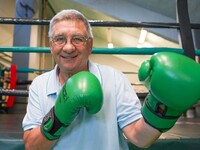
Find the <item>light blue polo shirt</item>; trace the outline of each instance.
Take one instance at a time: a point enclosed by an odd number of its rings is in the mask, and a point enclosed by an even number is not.
[[[124,74],[118,71],[111,67],[93,63],[89,61],[89,71],[95,75],[99,80],[102,86],[104,98],[102,109],[96,114],[92,115],[88,114],[86,110],[83,107],[69,127],[67,127],[65,131],[55,145],[53,149],[58,150],[128,150],[128,146],[124,137],[122,133],[122,129],[126,126],[135,121],[141,118],[141,105],[139,100],[129,81]],[[30,86],[29,91],[29,95],[27,108],[27,112],[24,118],[23,123],[23,129],[27,130],[41,125],[43,117],[45,116],[54,105],[58,94],[61,89],[61,86],[57,78],[57,64],[54,69],[39,76],[35,78]]]

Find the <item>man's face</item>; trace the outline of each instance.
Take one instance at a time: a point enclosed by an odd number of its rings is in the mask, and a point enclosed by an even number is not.
[[[50,40],[50,45],[51,53],[59,67],[61,72],[72,74],[73,74],[79,71],[86,70],[87,70],[87,68],[88,58],[91,53],[92,49],[93,39],[91,38],[88,39],[86,28],[83,23],[79,21],[74,21],[64,20],[59,22],[58,22],[54,25],[53,30],[53,36],[51,42]]]

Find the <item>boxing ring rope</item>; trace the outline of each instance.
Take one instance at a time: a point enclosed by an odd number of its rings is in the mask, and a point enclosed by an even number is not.
[[[147,22],[139,22],[117,21],[113,21],[95,20],[89,20],[89,24],[90,22],[91,26],[102,27],[127,27],[144,28],[163,28],[180,29],[180,24],[178,23],[171,23]],[[50,20],[34,19],[18,18],[14,18],[0,17],[0,24],[12,24],[29,25],[49,25]],[[200,24],[194,23],[192,23],[191,26],[194,29],[200,29]]]
[[[28,97],[28,90],[16,90],[12,89],[14,90],[6,89],[0,89],[0,95],[11,96],[17,96]]]
[[[27,90],[16,90],[4,89],[0,89],[0,95],[11,96],[17,96],[24,97],[28,97],[29,91]],[[148,93],[137,93],[138,97],[143,98],[145,98]]]
[[[37,69],[31,68],[17,67],[17,72],[24,73],[36,73],[36,72],[40,73],[49,71],[50,70]],[[10,71],[10,69],[11,68],[7,67],[6,66],[5,71]]]
[[[151,55],[158,52],[174,52],[184,54],[184,50],[179,48],[171,48],[161,47],[145,48],[127,47],[122,47],[118,48],[93,48],[92,50],[92,54],[125,54],[129,55],[133,54],[138,55]],[[25,53],[50,53],[50,48],[48,47],[0,47],[0,52],[8,52]],[[200,56],[200,50],[195,50],[195,54],[196,56]]]

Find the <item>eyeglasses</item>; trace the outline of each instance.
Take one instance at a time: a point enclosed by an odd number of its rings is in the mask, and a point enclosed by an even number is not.
[[[79,47],[77,46],[81,46],[90,38],[85,38],[84,36],[80,35],[75,35],[71,38],[71,42],[73,45]],[[56,45],[60,47],[64,46],[67,42],[67,38],[63,35],[59,35],[57,36],[56,36],[50,39],[56,44],[54,45]]]

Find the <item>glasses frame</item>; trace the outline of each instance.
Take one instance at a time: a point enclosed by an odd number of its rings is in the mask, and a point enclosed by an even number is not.
[[[71,44],[75,46],[75,47],[79,47],[84,45],[84,42],[85,44],[87,40],[91,39],[91,37],[86,38],[85,36],[81,35],[73,35],[71,39],[70,40]],[[63,47],[68,41],[69,40],[65,37],[67,36],[62,35],[58,35],[54,37],[51,37],[50,39],[56,46]],[[64,42],[60,44],[59,45],[59,41],[57,41],[55,40],[58,40],[59,37],[64,38],[64,41],[60,41],[61,42]],[[75,43],[78,42],[78,41],[78,39],[76,42],[75,38],[76,39],[79,38],[81,39],[80,41],[79,39],[79,42],[81,43]],[[81,41],[82,39],[83,40],[84,41]]]

